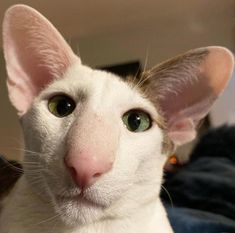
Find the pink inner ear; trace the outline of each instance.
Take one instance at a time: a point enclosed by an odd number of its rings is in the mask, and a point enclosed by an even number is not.
[[[174,116],[173,116],[169,119],[167,127],[168,127],[168,135],[174,143],[176,145],[181,145],[189,142],[193,140],[196,136],[196,129],[199,122],[207,115],[212,104],[214,100],[215,99],[208,94],[208,97],[205,97],[203,101],[199,99],[198,103],[174,113]]]
[[[191,119],[184,119],[176,123],[174,126],[174,128],[169,129],[169,131],[168,135],[174,143],[176,145],[180,145],[189,142],[195,138],[196,136],[195,126]]]
[[[174,78],[168,79],[166,77],[166,82],[172,82],[164,84],[169,87],[165,89],[165,97],[160,99],[160,105],[165,115],[167,122],[168,135],[176,145],[181,145],[194,139],[196,135],[196,128],[201,119],[207,115],[214,101],[222,92],[230,79],[232,75],[234,61],[233,60],[233,55],[226,49],[219,47],[208,47],[208,53],[200,63],[199,66],[189,72],[182,72],[181,68],[179,74],[175,69]],[[184,70],[184,59],[181,65]],[[196,66],[192,66],[193,69]]]
[[[81,62],[74,54],[63,38],[48,20],[32,8],[22,5],[17,5],[12,7],[6,12],[3,24],[3,30],[4,50],[8,75],[8,86],[10,99],[20,114],[22,114],[26,112],[30,106],[34,97],[49,83],[54,79],[61,78],[69,66],[76,62]]]

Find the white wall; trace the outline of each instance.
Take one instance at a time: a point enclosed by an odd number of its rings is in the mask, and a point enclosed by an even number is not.
[[[2,51],[0,54],[0,154],[1,154],[13,159],[15,158],[19,158],[19,157],[21,153],[20,149],[22,148],[22,139],[19,124],[19,122],[16,116],[16,113],[12,107],[8,100],[5,81],[6,77],[4,60],[3,58]]]
[[[147,66],[150,67],[166,59],[190,49],[210,45],[221,45],[233,49],[235,42],[233,32],[230,27],[225,27],[228,19],[224,18],[220,18],[219,20],[213,19],[209,20],[202,25],[195,23],[194,26],[189,27],[186,22],[170,22],[158,25],[158,28],[153,24],[140,27],[133,26],[133,30],[124,31],[115,34],[99,35],[88,38],[79,38],[79,51],[83,61],[88,64],[94,66],[112,64],[123,62],[130,60],[135,60],[139,58],[144,65],[147,52],[148,50],[148,59]],[[74,48],[78,45],[78,40],[73,39],[72,44]]]

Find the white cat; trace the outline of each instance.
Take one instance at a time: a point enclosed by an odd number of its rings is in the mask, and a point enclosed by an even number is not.
[[[231,76],[233,65],[233,56],[227,49],[220,47],[210,47],[193,50],[163,63],[144,73],[138,82],[130,78],[126,81],[111,73],[92,69],[82,64],[80,59],[72,51],[60,34],[45,18],[32,8],[22,5],[15,5],[6,12],[3,25],[4,51],[8,75],[7,83],[10,100],[18,112],[24,133],[25,141],[24,174],[4,201],[0,219],[0,233],[7,233],[116,233],[173,233],[159,196],[162,180],[163,166],[168,156],[175,147],[191,140],[195,137],[197,124],[208,112],[211,105],[224,88]]]

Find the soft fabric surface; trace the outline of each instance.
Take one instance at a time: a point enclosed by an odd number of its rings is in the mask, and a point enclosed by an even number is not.
[[[172,225],[176,233],[231,233],[235,232],[235,127],[227,127],[225,126],[218,129],[212,130],[203,137],[193,152],[189,163],[174,173],[166,174],[166,180],[164,185],[170,194],[173,202],[173,209],[171,206],[168,195],[163,190],[162,197],[168,210],[168,214]]]

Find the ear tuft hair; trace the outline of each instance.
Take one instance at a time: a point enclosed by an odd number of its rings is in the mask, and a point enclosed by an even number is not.
[[[222,92],[231,78],[234,64],[234,59],[232,53],[228,50],[222,47],[208,47],[193,50],[162,63],[159,65],[144,73],[142,79],[143,86],[142,87],[149,98],[162,113],[166,121],[168,135],[175,145],[180,145],[190,141],[195,138],[197,125],[208,113],[212,104]]]

